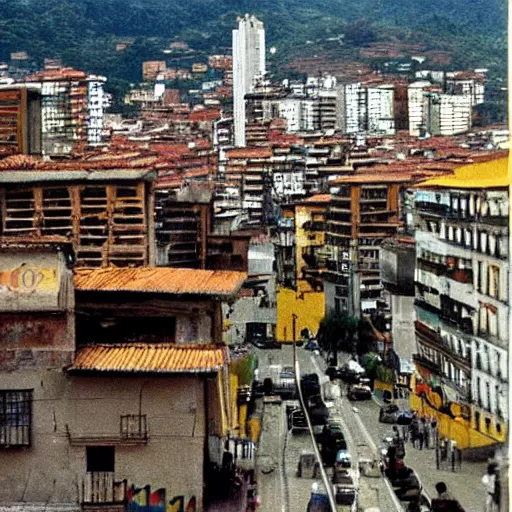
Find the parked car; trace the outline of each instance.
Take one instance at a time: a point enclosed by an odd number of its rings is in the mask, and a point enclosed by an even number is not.
[[[325,424],[329,417],[329,411],[322,398],[320,394],[308,397],[306,404],[312,425],[321,425]]]
[[[282,344],[278,342],[273,338],[252,337],[254,338],[251,339],[251,343],[258,348],[263,349],[281,349],[282,345]]]
[[[284,399],[294,399],[296,396],[296,391],[295,373],[291,367],[283,367],[283,368],[274,384],[274,392],[279,395]]]
[[[307,430],[308,428],[305,416],[303,411],[298,401],[291,404],[287,404],[286,409],[287,425],[288,429],[292,434],[297,431]]]
[[[300,384],[303,397],[305,402],[307,402],[308,398],[316,395],[320,395],[321,391],[320,386],[318,375],[315,373],[313,374],[307,374],[302,376]]]
[[[360,384],[351,385],[347,393],[347,398],[350,400],[369,400],[372,396],[372,392],[370,387],[366,385]]]

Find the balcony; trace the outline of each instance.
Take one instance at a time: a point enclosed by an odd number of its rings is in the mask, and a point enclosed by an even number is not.
[[[69,438],[71,446],[84,446],[98,444],[105,446],[128,445],[143,445],[147,444],[149,439],[148,432],[147,415],[122,415],[120,418],[120,426],[118,434],[103,434],[99,435],[91,434],[69,434]]]
[[[118,505],[113,508],[121,511],[125,510],[125,505],[127,481],[116,482],[114,472],[88,472],[82,482],[82,503],[83,509],[87,510],[96,509],[98,505],[109,505],[109,512],[111,509],[110,505]]]

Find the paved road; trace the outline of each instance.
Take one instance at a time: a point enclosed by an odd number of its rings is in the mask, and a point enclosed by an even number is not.
[[[285,427],[285,401],[281,406],[265,404],[262,433],[258,455],[258,485],[261,504],[258,510],[265,512],[298,512],[306,510],[309,499],[312,480],[297,477],[296,473],[299,457],[302,450],[313,450],[312,442],[308,433],[288,434]],[[360,452],[369,450],[376,453],[377,447],[366,432],[361,429],[360,421],[347,400],[342,398],[334,403],[335,415],[342,416],[350,452],[356,461]],[[360,503],[366,507],[377,506],[383,511],[394,512],[401,509],[383,478],[363,478],[360,482]],[[285,347],[280,350],[258,351],[260,370],[270,364],[293,365],[293,356],[291,347]],[[299,348],[297,355],[302,374],[316,372],[323,374],[323,370],[309,352]]]

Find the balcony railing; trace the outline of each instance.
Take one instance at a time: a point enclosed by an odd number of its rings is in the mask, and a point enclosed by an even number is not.
[[[120,421],[120,433],[122,439],[133,439],[146,440],[148,436],[147,421],[147,415],[122,415]]]
[[[82,503],[87,504],[121,504],[125,502],[127,481],[116,482],[114,472],[88,472],[82,482]]]

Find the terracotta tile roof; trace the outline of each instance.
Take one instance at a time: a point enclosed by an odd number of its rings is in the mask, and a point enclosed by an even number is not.
[[[82,291],[117,291],[178,294],[205,295],[231,297],[237,293],[247,277],[247,273],[231,271],[218,271],[195,269],[183,269],[160,267],[124,268],[109,267],[98,269],[79,268],[75,270],[74,283],[76,289]]]
[[[303,200],[302,203],[329,203],[331,200],[331,195],[329,194],[318,194],[311,196]]]
[[[187,373],[203,373],[219,371],[228,361],[227,347],[215,345],[154,343],[150,344],[136,343],[128,343],[126,344],[111,344],[91,345],[79,350],[73,364],[67,371],[74,372],[88,372],[92,371],[107,372],[154,373],[164,374]]]
[[[269,158],[272,156],[272,152],[269,148],[265,147],[242,147],[229,150],[226,152],[229,159],[230,158]]]

